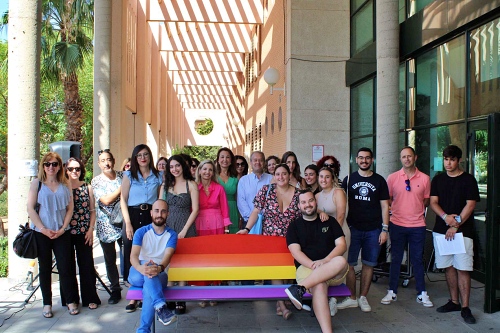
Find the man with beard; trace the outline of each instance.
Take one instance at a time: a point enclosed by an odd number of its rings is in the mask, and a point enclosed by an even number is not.
[[[174,253],[177,243],[177,233],[165,225],[168,214],[168,205],[166,201],[159,199],[153,204],[151,212],[152,224],[139,228],[134,234],[130,259],[132,267],[130,269],[129,278],[129,282],[134,286],[143,288],[143,304],[141,316],[140,325],[136,332],[150,332],[150,328],[154,319],[155,310],[159,321],[166,326],[176,321],[177,317],[167,308],[166,301],[163,294],[163,289],[167,284],[167,268]]]
[[[299,207],[303,216],[290,223],[288,228],[286,238],[289,249],[294,259],[297,268],[296,275],[297,284],[289,287],[285,291],[296,308],[300,310],[303,306],[302,296],[307,289],[313,296],[313,306],[316,317],[320,325],[322,332],[333,332],[328,297],[328,286],[340,285],[348,271],[348,266],[343,254],[346,250],[346,243],[342,229],[337,221],[332,216],[323,223],[317,213],[317,203],[315,197],[309,188],[301,191],[299,197]]]
[[[349,271],[346,280],[346,284],[352,295],[337,305],[338,310],[359,306],[363,312],[370,312],[371,308],[366,298],[372,281],[373,269],[377,264],[381,245],[387,241],[389,221],[389,193],[387,183],[382,176],[370,170],[373,162],[373,154],[370,148],[363,147],[358,150],[356,159],[359,169],[343,180],[342,186],[347,193],[349,212],[346,220],[351,232],[351,242],[348,252]],[[360,297],[356,300],[356,279],[354,268],[357,264],[360,250],[362,259],[362,264],[360,288]]]

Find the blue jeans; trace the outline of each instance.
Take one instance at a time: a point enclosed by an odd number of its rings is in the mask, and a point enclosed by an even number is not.
[[[361,250],[362,264],[373,267],[378,264],[378,257],[380,252],[379,237],[381,232],[381,228],[373,229],[375,230],[365,231],[359,230],[351,226],[350,225],[351,237],[351,243],[348,252],[348,262],[350,266],[356,266],[358,263],[358,259],[360,250]]]
[[[168,280],[167,274],[163,272],[158,276],[151,278],[146,278],[132,266],[131,266],[128,278],[129,283],[134,286],[143,288],[143,304],[139,328],[137,329],[137,333],[151,333],[150,329],[155,316],[155,309],[156,309],[166,304],[166,302],[163,293],[163,289],[166,287]]]
[[[391,259],[389,282],[389,289],[396,293],[397,293],[401,264],[406,246],[409,244],[409,255],[416,283],[416,290],[419,295],[422,291],[426,291],[424,277],[423,254],[425,241],[426,229],[425,227],[403,227],[390,223],[389,232],[390,230],[391,250]]]

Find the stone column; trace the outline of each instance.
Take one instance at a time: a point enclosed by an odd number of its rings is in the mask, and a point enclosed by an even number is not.
[[[110,148],[110,128],[111,72],[111,44],[112,22],[112,0],[101,0],[95,2],[94,7],[94,78],[94,101],[93,120],[94,156],[97,156],[97,150]],[[94,158],[94,176],[100,173],[97,163],[97,158]]]
[[[8,51],[8,89],[9,93],[8,116],[8,177],[9,185],[8,189],[9,257],[9,278],[16,282],[26,278],[29,260],[21,259],[12,251],[12,243],[18,232],[18,226],[28,220],[27,209],[27,198],[31,180],[37,173],[39,154],[39,118],[40,96],[40,50],[41,0],[10,0],[9,5]]]
[[[376,169],[378,173],[385,177],[400,168],[399,159],[399,152],[400,148],[398,144],[399,116],[399,103],[398,99],[399,89],[398,73],[399,69],[399,33],[398,10],[398,0],[378,0],[376,4],[376,25],[377,47],[377,95],[376,158]]]

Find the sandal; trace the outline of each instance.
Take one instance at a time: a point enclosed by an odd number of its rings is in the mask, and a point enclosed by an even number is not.
[[[96,303],[89,303],[88,307],[90,310],[94,310],[98,308],[98,304]]]
[[[43,311],[42,314],[44,318],[51,318],[53,317],[52,306],[50,305],[46,305],[43,307]]]
[[[282,315],[285,320],[288,320],[292,314],[292,312],[290,310],[286,309],[284,310]]]
[[[210,300],[209,305],[212,307],[217,305],[217,302],[215,301],[211,301]]]
[[[205,308],[207,304],[205,301],[201,301],[203,302],[199,302],[198,304],[201,308]]]
[[[79,313],[78,304],[76,303],[71,303],[67,305],[68,310],[70,315],[78,315]],[[75,306],[71,308],[70,309],[70,305]]]
[[[186,310],[186,303],[184,302],[175,302],[175,313],[176,315],[180,315],[185,314]]]

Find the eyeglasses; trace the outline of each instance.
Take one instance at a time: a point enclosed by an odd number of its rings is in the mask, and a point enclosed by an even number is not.
[[[59,166],[59,163],[57,162],[44,162],[43,165],[48,168],[51,166],[55,168],[55,167]]]
[[[110,149],[102,149],[104,150],[100,150],[97,152],[98,154],[99,157],[102,153],[110,153]]]
[[[408,179],[405,180],[406,187],[406,191],[411,191],[410,182],[410,180]]]
[[[148,158],[150,154],[147,152],[146,152],[142,154],[137,154],[136,157],[139,158]]]
[[[74,172],[72,171],[79,172],[81,171],[81,168],[79,167],[67,167],[67,170],[70,172]]]
[[[367,161],[372,159],[372,157],[370,156],[358,156],[357,159],[362,160],[367,160]]]
[[[334,168],[335,167],[334,163],[329,163],[331,164],[327,163],[324,163],[323,166],[324,167]]]
[[[246,165],[247,164],[243,162],[241,163],[236,163],[237,167],[242,167]]]
[[[192,164],[191,167],[192,168],[197,168],[197,165],[196,164]]]

